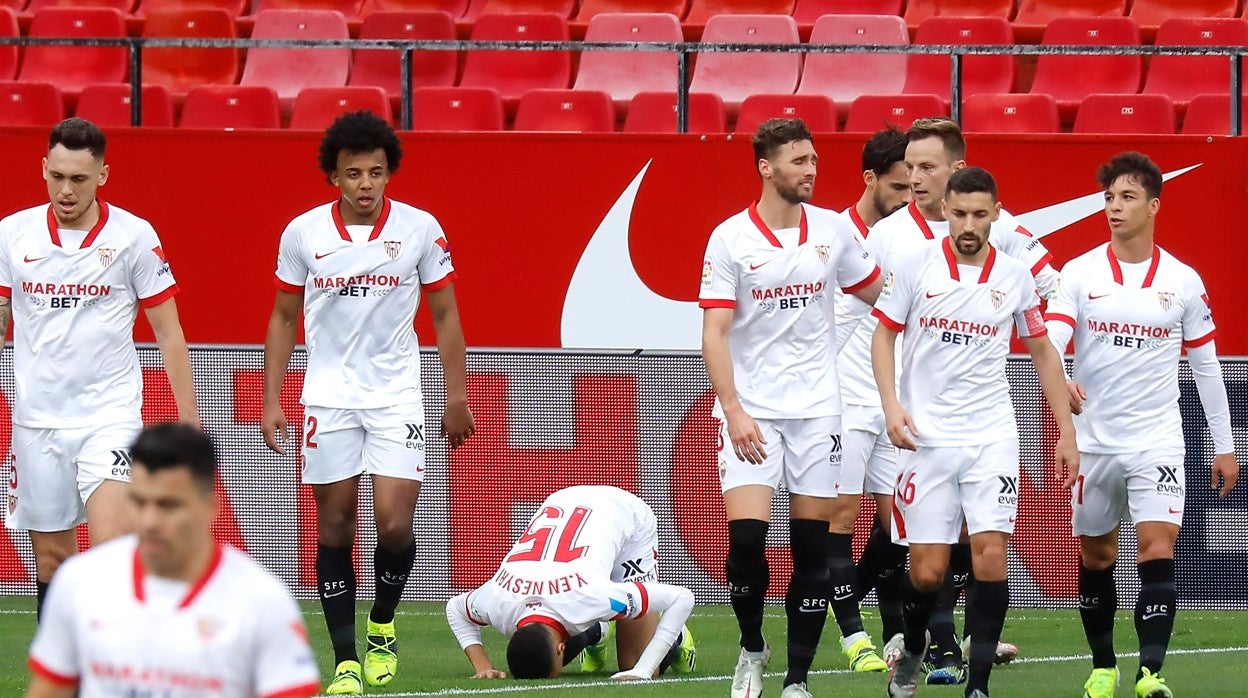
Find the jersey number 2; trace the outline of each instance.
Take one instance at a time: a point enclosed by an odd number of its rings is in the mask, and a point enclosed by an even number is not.
[[[582,528],[592,510],[578,506],[573,509],[567,517],[559,507],[546,507],[533,521],[529,528],[517,541],[516,548],[528,543],[533,543],[528,549],[516,551],[507,558],[507,562],[550,560],[556,562],[571,562],[583,556],[588,546],[573,547]],[[556,536],[556,542],[553,548],[549,550],[552,536]]]

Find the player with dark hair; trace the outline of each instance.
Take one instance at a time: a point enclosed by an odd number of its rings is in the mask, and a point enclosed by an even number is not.
[[[37,608],[41,609],[48,585],[60,564],[78,549],[75,526],[87,521],[93,546],[130,531],[125,499],[131,472],[126,450],[140,429],[143,380],[133,336],[137,311],[142,307],[159,347],[180,420],[199,423],[189,353],[173,296],[179,291],[157,234],[149,222],[103,200],[99,190],[109,179],[105,135],[94,123],[73,117],[53,127],[42,166],[49,202],[12,214],[0,222],[0,334],[14,318],[14,368],[16,391],[6,525],[13,529],[29,529],[36,567]]]
[[[1197,272],[1154,243],[1156,218],[1161,206],[1162,172],[1145,154],[1124,151],[1099,167],[1096,179],[1105,191],[1105,211],[1111,231],[1110,241],[1070,261],[1063,270],[1059,292],[1048,306],[1046,317],[1052,343],[1063,352],[1073,336],[1075,347],[1071,402],[1077,408],[1082,471],[1072,496],[1072,527],[1080,542],[1079,607],[1094,666],[1084,688],[1087,698],[1112,698],[1119,676],[1113,642],[1114,617],[1118,604],[1114,570],[1118,555],[1118,533],[1121,520],[1129,514],[1138,536],[1137,573],[1141,587],[1133,612],[1139,643],[1139,667],[1135,676],[1135,694],[1141,698],[1168,698],[1173,694],[1160,676],[1176,615],[1174,548],[1180,530],[1185,502],[1185,437],[1179,406],[1178,366],[1185,349],[1215,448],[1209,485],[1225,498],[1236,483],[1239,472],[1225,387],[1214,341],[1215,329],[1209,297]]]
[[[446,383],[447,401],[440,427],[451,448],[458,448],[475,430],[467,403],[465,343],[451,281],[455,278],[447,238],[432,214],[385,197],[385,189],[402,153],[390,124],[368,111],[341,115],[328,129],[320,147],[320,164],[339,196],[293,219],[281,237],[276,275],[277,293],[265,341],[265,376],[262,426],[265,442],[276,452],[285,453],[287,425],[279,397],[303,313],[309,353],[303,391],[302,480],[311,485],[317,505],[318,548],[317,565],[318,588],[335,655],[335,676],[326,690],[330,694],[362,694],[364,682],[377,687],[391,682],[398,668],[394,613],[414,562],[413,518],[425,470],[426,439],[418,344],[412,325],[422,290],[430,307]],[[360,475],[371,476],[378,543],[373,559],[376,594],[366,628],[367,650],[362,667],[356,651],[355,618],[356,582],[352,559]]]

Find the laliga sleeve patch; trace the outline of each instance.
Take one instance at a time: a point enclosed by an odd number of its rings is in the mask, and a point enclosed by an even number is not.
[[[713,266],[710,260],[705,260],[702,267],[701,284],[702,288],[709,288],[711,285],[713,277]]]

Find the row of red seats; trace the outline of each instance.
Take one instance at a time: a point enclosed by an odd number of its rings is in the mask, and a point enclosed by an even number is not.
[[[521,97],[512,130],[605,133],[616,131],[617,113],[610,96],[602,91],[534,90]],[[267,87],[201,86],[190,90],[178,122],[183,128],[279,128],[282,120],[277,94]],[[413,96],[413,129],[425,131],[498,131],[506,124],[502,99],[496,90],[485,88],[420,88]],[[1132,134],[1174,134],[1177,126],[1174,104],[1165,96],[1094,94],[1083,100],[1074,123],[1073,133]],[[1055,133],[1061,130],[1056,101],[1046,95],[988,94],[971,96],[963,106],[963,130],[978,133]],[[379,87],[306,88],[297,96],[288,128],[322,130],[343,112],[366,109],[391,120],[389,100]],[[735,126],[738,133],[751,133],[763,120],[774,117],[800,117],[817,133],[839,131],[836,107],[828,97],[817,95],[754,95],[745,100]],[[904,128],[919,117],[948,114],[943,101],[935,95],[865,96],[857,98],[849,110],[845,132],[873,132],[888,122]],[[0,112],[0,126],[48,126],[64,118],[63,100],[57,88],[49,83],[0,83],[0,97],[9,107]],[[75,114],[106,127],[124,127],[131,123],[131,95],[126,85],[96,85],[84,89]],[[676,132],[675,94],[650,92],[633,97],[622,126],[624,132]],[[1226,134],[1229,126],[1229,101],[1224,95],[1202,95],[1193,99],[1180,132],[1187,134]],[[688,127],[691,132],[727,132],[728,121],[723,102],[716,94],[692,93],[689,97]],[[173,127],[175,108],[170,92],[159,86],[144,86],[142,93],[142,122],[149,127]]]

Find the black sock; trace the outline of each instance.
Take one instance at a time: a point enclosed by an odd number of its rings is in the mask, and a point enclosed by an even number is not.
[[[783,686],[806,681],[827,617],[827,593],[829,582],[829,567],[827,538],[829,525],[826,521],[807,519],[790,520],[790,548],[793,561],[793,572],[785,599],[788,635],[787,642],[788,666]]]
[[[49,586],[49,582],[36,581],[37,622],[41,621],[43,607]]]
[[[829,600],[842,636],[847,638],[863,631],[861,616],[854,592],[856,572],[853,560],[852,541],[852,534],[827,533],[830,586]]]
[[[928,628],[931,633],[931,640],[940,656],[951,654],[961,662],[961,651],[956,632],[954,613],[958,599],[969,580],[971,565],[970,545],[958,543],[951,546],[949,565],[945,580],[937,596],[937,606],[932,614]]]
[[[318,544],[317,557],[317,572],[319,595],[335,656],[335,664],[350,660],[358,661],[355,636],[355,617],[356,583],[350,547],[333,547]]]
[[[1160,673],[1173,629],[1176,610],[1177,594],[1176,590],[1173,559],[1156,559],[1137,564],[1141,587],[1135,608],[1135,624],[1140,645],[1140,667],[1149,669],[1153,674]],[[1142,671],[1137,671],[1136,681],[1142,676]]]
[[[740,646],[749,652],[761,652],[764,648],[762,629],[764,607],[769,579],[769,572],[765,552],[768,522],[751,519],[728,521],[729,535],[729,549],[725,565],[731,604],[741,632]]]
[[[855,587],[855,599],[860,603],[875,587],[881,575],[881,570],[884,566],[882,542],[890,545],[892,540],[887,540],[889,536],[876,520],[868,538],[862,554],[856,565],[857,579]]]
[[[923,591],[916,589],[907,573],[902,580],[904,633],[906,651],[921,658],[927,651],[927,630],[931,616],[937,601],[937,591]]]
[[[1116,666],[1113,631],[1117,603],[1116,584],[1114,578],[1114,566],[1101,570],[1092,570],[1081,564],[1079,574],[1079,610],[1088,643],[1091,650],[1093,668],[1112,668]]]
[[[968,682],[966,688],[967,696],[977,689],[988,695],[988,684],[1009,603],[1008,581],[993,582],[976,582],[967,599],[968,623],[971,641]],[[974,607],[974,614],[968,613]]]
[[[672,646],[660,662],[659,669],[659,675],[665,673],[670,666],[679,660],[680,646],[683,640],[683,631],[677,635],[677,636]]]
[[[566,666],[572,661],[588,646],[598,643],[602,638],[601,623],[595,623],[587,630],[579,634],[569,637],[565,643],[565,649],[563,657],[563,665]]]
[[[906,573],[906,564],[908,556],[908,547],[893,543],[890,534],[880,526],[878,520],[864,551],[863,559],[867,558],[867,552],[874,549],[877,562],[874,584],[882,625],[882,633],[885,643],[896,634],[905,632],[902,617],[902,580]]]
[[[414,561],[416,543],[412,542],[405,550],[396,552],[388,550],[379,544],[374,553],[375,600],[369,615],[370,620],[376,623],[388,623],[393,621],[396,608],[400,600]]]

